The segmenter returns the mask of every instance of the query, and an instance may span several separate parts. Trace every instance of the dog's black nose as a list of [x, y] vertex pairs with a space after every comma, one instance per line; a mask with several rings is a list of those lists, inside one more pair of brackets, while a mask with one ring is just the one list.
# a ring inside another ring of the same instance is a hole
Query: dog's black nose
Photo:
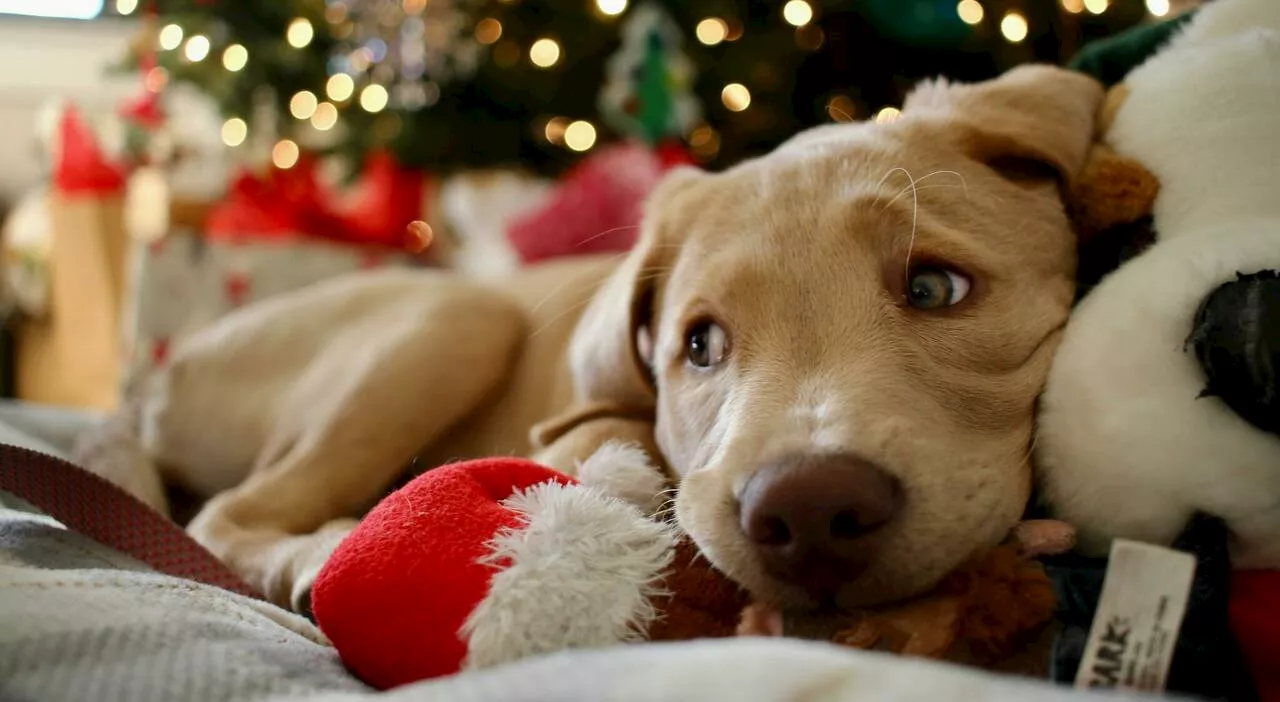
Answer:
[[764, 566], [773, 576], [801, 587], [819, 601], [834, 598], [841, 586], [859, 576], [869, 563], [871, 543], [868, 537], [892, 520], [903, 500], [900, 483], [880, 467], [851, 453], [795, 454], [764, 465], [747, 483], [740, 499], [740, 526], [755, 548]]

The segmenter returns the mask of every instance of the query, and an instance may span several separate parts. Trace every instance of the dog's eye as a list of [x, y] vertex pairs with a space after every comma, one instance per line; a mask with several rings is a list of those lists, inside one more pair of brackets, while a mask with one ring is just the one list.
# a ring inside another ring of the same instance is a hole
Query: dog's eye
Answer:
[[952, 271], [934, 267], [922, 267], [913, 270], [910, 276], [907, 294], [907, 301], [914, 308], [924, 310], [933, 310], [948, 307], [959, 303], [968, 295], [971, 285], [970, 280], [961, 274]]
[[727, 350], [727, 339], [724, 330], [717, 324], [709, 320], [703, 320], [693, 324], [686, 333], [685, 344], [687, 358], [690, 364], [699, 368], [706, 368], [719, 364], [724, 360]]

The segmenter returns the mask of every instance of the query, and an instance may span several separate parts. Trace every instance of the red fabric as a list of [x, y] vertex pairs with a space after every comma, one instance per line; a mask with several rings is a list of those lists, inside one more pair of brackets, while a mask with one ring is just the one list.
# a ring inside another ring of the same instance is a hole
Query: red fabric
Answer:
[[1280, 702], [1280, 570], [1241, 570], [1233, 572], [1230, 597], [1230, 613], [1231, 623], [1257, 687], [1259, 702]]
[[669, 166], [677, 162], [669, 148], [659, 153], [637, 144], [625, 144], [605, 148], [587, 158], [568, 173], [558, 185], [546, 206], [513, 220], [508, 228], [508, 238], [523, 261], [527, 263], [568, 255], [626, 251], [636, 240], [644, 201]]
[[574, 479], [527, 460], [503, 458], [448, 465], [423, 474], [380, 502], [341, 544], [319, 574], [312, 591], [312, 608], [320, 628], [332, 640], [347, 667], [369, 684], [382, 689], [458, 672], [468, 649], [458, 632], [468, 616], [487, 593], [493, 569], [476, 562], [488, 553], [489, 542], [500, 529], [517, 526], [518, 516], [499, 503], [516, 491], [544, 482], [572, 483]]
[[120, 164], [112, 163], [101, 150], [96, 136], [83, 121], [77, 110], [69, 106], [62, 114], [58, 127], [58, 146], [52, 177], [53, 185], [64, 194], [109, 194], [123, 191], [126, 181], [126, 171]]
[[245, 171], [233, 178], [225, 198], [210, 213], [205, 226], [207, 235], [213, 239], [231, 240], [315, 237], [344, 243], [413, 251], [418, 242], [406, 233], [408, 224], [421, 217], [427, 178], [420, 172], [401, 168], [389, 154], [377, 153], [369, 158], [354, 193], [344, 199], [321, 183], [318, 160], [306, 154], [291, 169], [270, 169], [264, 176]]
[[183, 529], [117, 486], [83, 469], [54, 457], [14, 446], [0, 445], [0, 488], [32, 504], [68, 528], [140, 561], [165, 574], [209, 584], [252, 597], [260, 596], [210, 553], [187, 535]]

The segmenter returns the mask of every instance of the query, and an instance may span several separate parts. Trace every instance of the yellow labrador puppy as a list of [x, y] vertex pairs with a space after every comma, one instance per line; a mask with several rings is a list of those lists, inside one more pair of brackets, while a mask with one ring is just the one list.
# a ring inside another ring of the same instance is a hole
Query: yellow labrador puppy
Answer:
[[906, 596], [925, 590], [974, 551], [998, 543], [1021, 516], [1028, 496], [1034, 407], [1072, 300], [1076, 246], [1059, 191], [1082, 164], [1103, 90], [1086, 76], [1033, 65], [974, 86], [932, 82], [917, 88], [894, 123], [834, 125], [807, 131], [770, 154], [715, 175], [686, 169], [671, 175], [649, 201], [639, 244], [626, 257], [583, 259], [532, 268], [501, 284], [480, 284], [433, 272], [387, 272], [346, 278], [255, 305], [204, 330], [177, 349], [169, 369], [147, 380], [115, 427], [137, 427], [139, 452], [86, 452], [96, 467], [163, 507], [162, 480], [207, 499], [188, 531], [277, 602], [303, 609], [315, 571], [357, 517], [412, 467], [493, 454], [530, 454], [568, 472], [609, 439], [637, 441], [678, 480], [677, 518], [714, 563], [765, 600], [782, 605], [862, 605]]

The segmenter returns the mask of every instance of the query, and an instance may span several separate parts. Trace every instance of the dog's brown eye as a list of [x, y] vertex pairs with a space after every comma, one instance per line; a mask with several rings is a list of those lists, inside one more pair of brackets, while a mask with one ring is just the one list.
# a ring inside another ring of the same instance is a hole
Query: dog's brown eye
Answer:
[[922, 267], [911, 271], [907, 292], [907, 301], [914, 308], [924, 310], [933, 310], [948, 307], [959, 303], [968, 295], [971, 285], [970, 279], [953, 271], [932, 267]]
[[706, 368], [719, 364], [724, 360], [727, 349], [727, 339], [724, 330], [717, 324], [709, 320], [703, 320], [692, 325], [686, 334], [686, 355], [690, 364], [699, 368]]

